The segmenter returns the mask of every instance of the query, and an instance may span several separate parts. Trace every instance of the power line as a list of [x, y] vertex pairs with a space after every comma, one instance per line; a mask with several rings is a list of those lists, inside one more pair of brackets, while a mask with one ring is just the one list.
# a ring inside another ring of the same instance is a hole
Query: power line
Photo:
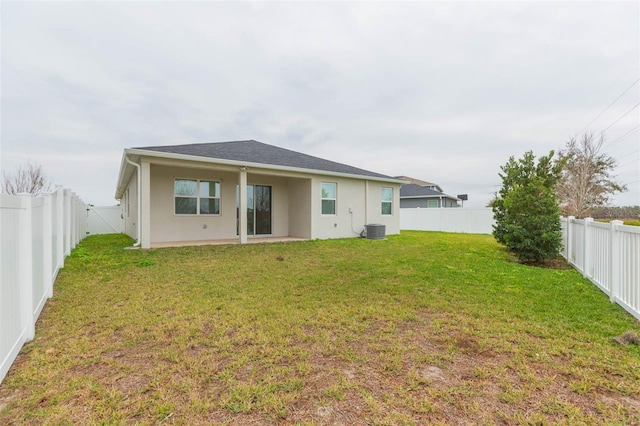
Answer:
[[620, 160], [630, 156], [636, 153], [640, 152], [640, 149], [633, 151], [625, 155], [619, 157], [621, 158], [617, 159]]
[[585, 126], [580, 131], [576, 133], [576, 135], [581, 133], [586, 129], [596, 120], [599, 118], [612, 106], [625, 94], [634, 86], [640, 81], [640, 78], [638, 78], [626, 89], [612, 102], [599, 114], [593, 119]]
[[620, 120], [631, 112], [631, 111], [639, 106], [640, 106], [640, 102], [639, 102], [625, 113], [617, 119], [606, 128], [602, 131], [604, 132], [614, 125], [615, 124]]
[[640, 129], [640, 125], [639, 125], [629, 130], [629, 131], [603, 147], [604, 148], [611, 146], [623, 139], [625, 138], [632, 133]]
[[636, 62], [634, 61], [630, 63], [630, 64], [624, 71], [620, 73], [608, 87], [600, 92], [598, 96], [595, 98], [593, 102], [591, 102], [588, 108], [590, 109], [592, 107], [602, 99], [607, 92], [624, 76], [628, 73], [628, 71], [636, 67]]
[[628, 162], [619, 166], [618, 167], [618, 168], [622, 168], [628, 166], [626, 165], [630, 165], [638, 161], [638, 159], [636, 159], [629, 162]]

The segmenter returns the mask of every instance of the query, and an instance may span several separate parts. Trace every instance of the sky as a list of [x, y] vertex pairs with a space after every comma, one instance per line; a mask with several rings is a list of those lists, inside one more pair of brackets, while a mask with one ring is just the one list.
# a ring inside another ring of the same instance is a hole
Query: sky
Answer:
[[640, 205], [640, 2], [75, 2], [0, 2], [1, 47], [0, 68], [0, 151], [2, 170], [9, 173], [28, 160], [42, 165], [50, 181], [70, 188], [87, 203], [113, 206], [118, 173], [124, 148], [251, 139], [392, 176], [405, 175], [439, 184], [448, 195], [469, 194], [465, 207], [484, 207], [500, 186], [499, 169], [512, 156], [518, 158], [530, 150], [538, 157], [560, 149], [572, 138], [588, 132], [605, 135], [604, 151], [618, 160], [617, 176], [630, 190], [613, 198], [613, 205]]

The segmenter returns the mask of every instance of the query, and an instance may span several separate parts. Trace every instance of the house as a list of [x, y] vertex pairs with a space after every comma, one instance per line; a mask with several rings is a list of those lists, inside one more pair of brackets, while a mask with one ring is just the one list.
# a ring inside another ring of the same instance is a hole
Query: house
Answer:
[[251, 140], [228, 142], [130, 148], [124, 150], [115, 197], [121, 201], [126, 233], [137, 240], [136, 245], [147, 248], [176, 244], [184, 245], [220, 241], [246, 243], [253, 238], [278, 238], [319, 239], [358, 237], [369, 223], [385, 225], [386, 234], [399, 234], [399, 201], [401, 181], [392, 177]]
[[406, 181], [400, 190], [400, 208], [450, 208], [460, 207], [459, 198], [444, 193], [439, 185], [405, 176], [399, 176], [395, 178]]
[[399, 179], [405, 181], [405, 184], [415, 184], [420, 186], [425, 187], [441, 192], [443, 192], [443, 189], [437, 184], [426, 181], [421, 180], [406, 176], [397, 176], [394, 178]]

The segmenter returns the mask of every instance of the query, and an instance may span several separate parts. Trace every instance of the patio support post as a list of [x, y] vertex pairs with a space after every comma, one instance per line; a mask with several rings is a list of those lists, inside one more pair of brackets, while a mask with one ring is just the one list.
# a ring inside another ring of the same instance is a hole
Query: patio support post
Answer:
[[238, 229], [240, 244], [247, 244], [247, 174], [246, 167], [241, 167], [239, 177], [239, 216]]

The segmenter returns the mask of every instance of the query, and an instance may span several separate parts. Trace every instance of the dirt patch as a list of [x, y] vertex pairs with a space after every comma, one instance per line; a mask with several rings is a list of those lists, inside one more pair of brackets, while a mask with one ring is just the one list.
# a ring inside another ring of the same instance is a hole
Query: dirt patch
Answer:
[[146, 389], [150, 381], [148, 377], [136, 375], [132, 375], [130, 376], [126, 376], [121, 378], [116, 381], [116, 388], [125, 394], [133, 393], [142, 391]]

